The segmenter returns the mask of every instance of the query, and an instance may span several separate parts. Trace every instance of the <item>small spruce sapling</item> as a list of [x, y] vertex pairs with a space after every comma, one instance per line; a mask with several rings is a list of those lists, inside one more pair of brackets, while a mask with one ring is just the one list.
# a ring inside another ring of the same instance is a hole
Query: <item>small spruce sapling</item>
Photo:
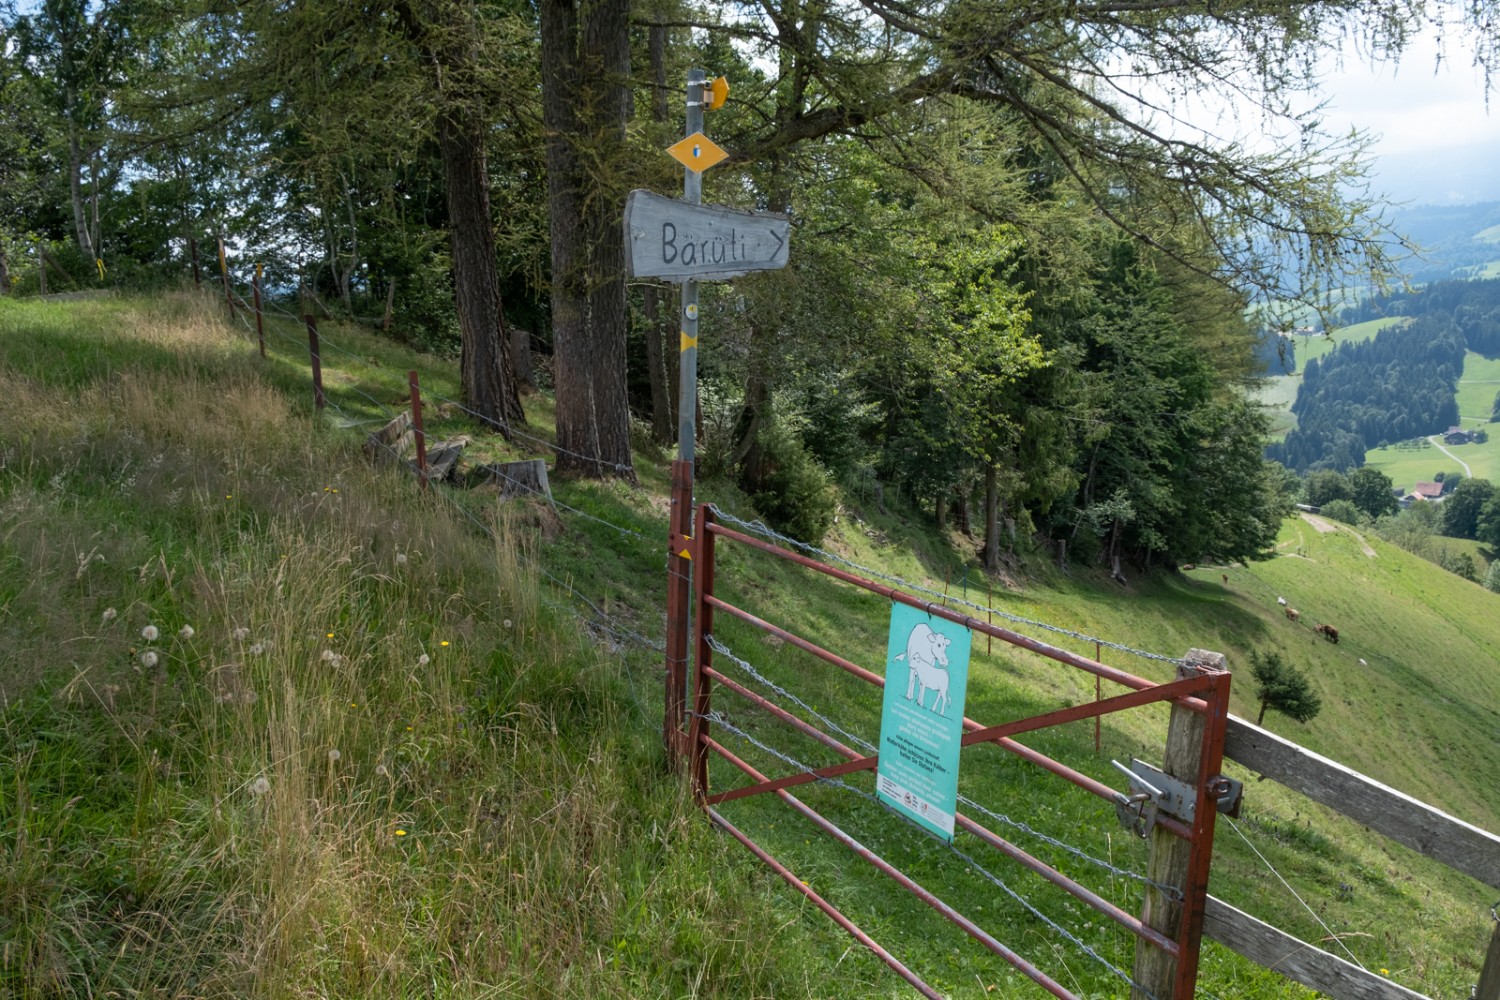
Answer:
[[1321, 699], [1312, 689], [1309, 679], [1304, 673], [1282, 659], [1281, 655], [1275, 652], [1252, 651], [1250, 657], [1253, 676], [1256, 682], [1260, 708], [1257, 725], [1262, 724], [1268, 708], [1273, 709], [1300, 723], [1307, 723], [1321, 711]]

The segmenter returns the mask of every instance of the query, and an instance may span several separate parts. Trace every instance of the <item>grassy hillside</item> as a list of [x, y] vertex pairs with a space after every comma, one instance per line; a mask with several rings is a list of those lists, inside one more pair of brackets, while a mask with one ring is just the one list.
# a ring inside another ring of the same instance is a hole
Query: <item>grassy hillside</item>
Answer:
[[[435, 396], [455, 395], [451, 367], [333, 325], [323, 360], [333, 411], [313, 417], [298, 330], [280, 329], [267, 362], [211, 309], [177, 298], [59, 305], [0, 302], [0, 413], [7, 425], [0, 482], [0, 669], [7, 748], [0, 752], [0, 928], [6, 993], [28, 997], [150, 994], [268, 996], [906, 996], [910, 992], [841, 932], [703, 822], [660, 765], [660, 654], [637, 641], [661, 633], [664, 455], [639, 452], [642, 485], [553, 483], [560, 507], [497, 502], [493, 492], [420, 494], [409, 477], [371, 467], [357, 444], [401, 396], [408, 367]], [[1500, 826], [1500, 763], [1485, 751], [1500, 734], [1500, 598], [1380, 542], [1289, 520], [1275, 560], [1114, 585], [1082, 571], [1060, 576], [1043, 555], [1017, 556], [1012, 587], [964, 566], [973, 540], [939, 536], [923, 520], [848, 503], [826, 548], [847, 560], [985, 604], [1080, 635], [1014, 626], [1092, 656], [1091, 636], [1174, 657], [1193, 647], [1223, 650], [1236, 668], [1235, 712], [1256, 714], [1244, 666], [1250, 648], [1277, 649], [1312, 676], [1325, 710], [1307, 727], [1268, 717], [1269, 727], [1492, 830]], [[1494, 894], [1250, 774], [1244, 818], [1220, 827], [1213, 892], [1312, 941], [1337, 935], [1364, 964], [1441, 999], [1469, 995]], [[1129, 936], [961, 836], [952, 854], [864, 799], [868, 781], [805, 791], [842, 826], [1086, 996], [1124, 996], [1123, 981], [1043, 922], [1051, 919], [1108, 962], [1130, 968]], [[1034, 996], [1040, 993], [777, 803], [752, 798], [723, 811], [951, 996]], [[966, 755], [961, 789], [1000, 816], [990, 825], [1130, 910], [1145, 852], [1101, 801], [1067, 789], [990, 747]], [[722, 594], [869, 667], [882, 663], [889, 604], [741, 550], [719, 561]], [[875, 692], [721, 616], [714, 637], [761, 674], [863, 740], [879, 728]], [[968, 714], [994, 722], [1093, 697], [1093, 684], [1034, 656], [976, 643]], [[1097, 754], [1088, 723], [1038, 734], [1027, 743], [1116, 786], [1111, 758], [1159, 760], [1165, 712], [1144, 710], [1109, 719]], [[721, 693], [719, 736], [765, 771], [830, 760], [829, 753]], [[1204, 996], [1303, 997], [1308, 993], [1211, 945], [1205, 954]], [[1172, 665], [1105, 647], [1106, 661], [1164, 680]], [[495, 458], [547, 453], [543, 444], [482, 439], [473, 450]], [[750, 513], [732, 487], [710, 481], [700, 491], [729, 511]], [[530, 398], [531, 432], [548, 437], [547, 400]], [[1317, 620], [1337, 624], [1345, 642], [1332, 647], [1310, 631]], [[1322, 924], [1295, 902], [1256, 850], [1298, 889]], [[1301, 626], [1280, 615], [1278, 593], [1303, 610]], [[724, 654], [721, 670], [759, 683]]]

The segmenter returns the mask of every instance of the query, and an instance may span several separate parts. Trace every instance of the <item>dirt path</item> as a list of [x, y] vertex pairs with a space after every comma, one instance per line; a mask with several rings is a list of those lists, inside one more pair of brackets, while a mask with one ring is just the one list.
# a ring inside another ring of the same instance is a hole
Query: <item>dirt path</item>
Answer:
[[1319, 533], [1325, 533], [1342, 531], [1347, 533], [1358, 541], [1364, 555], [1370, 558], [1377, 558], [1377, 553], [1360, 533], [1349, 527], [1309, 513], [1303, 512], [1299, 516]]
[[1441, 435], [1432, 435], [1427, 439], [1446, 455], [1458, 463], [1462, 468], [1466, 478], [1472, 478], [1472, 473], [1469, 465], [1445, 447], [1441, 440]]

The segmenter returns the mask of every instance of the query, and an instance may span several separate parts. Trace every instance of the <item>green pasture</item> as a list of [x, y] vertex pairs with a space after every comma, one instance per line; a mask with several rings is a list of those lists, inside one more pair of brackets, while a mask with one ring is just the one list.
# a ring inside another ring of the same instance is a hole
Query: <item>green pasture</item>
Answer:
[[[636, 455], [642, 485], [554, 481], [555, 506], [442, 487], [424, 494], [404, 471], [373, 464], [359, 446], [400, 401], [409, 367], [439, 394], [455, 393], [451, 362], [414, 354], [357, 328], [329, 323], [323, 364], [333, 408], [313, 412], [304, 350], [289, 328], [266, 359], [203, 298], [0, 306], [1, 531], [0, 906], [9, 919], [0, 991], [22, 998], [122, 995], [549, 997], [906, 997], [911, 991], [813, 907], [702, 818], [661, 754], [662, 654], [638, 639], [662, 635], [667, 455], [644, 446]], [[1273, 558], [1247, 565], [1135, 572], [1123, 588], [1091, 566], [1058, 571], [1054, 555], [1023, 540], [994, 579], [973, 565], [974, 538], [937, 532], [924, 515], [847, 496], [826, 552], [1017, 631], [1158, 681], [1190, 647], [1222, 651], [1234, 671], [1233, 712], [1253, 720], [1259, 708], [1246, 666], [1251, 650], [1276, 650], [1311, 677], [1324, 711], [1306, 726], [1270, 714], [1266, 727], [1483, 827], [1500, 828], [1500, 759], [1488, 752], [1500, 724], [1500, 598], [1388, 544], [1306, 518], [1287, 520]], [[1230, 764], [1248, 786], [1242, 819], [1220, 824], [1212, 892], [1308, 941], [1343, 940], [1364, 965], [1439, 1000], [1467, 998], [1489, 931], [1492, 891]], [[1129, 970], [1134, 938], [962, 833], [950, 851], [870, 801], [868, 775], [797, 789], [798, 795], [1083, 997], [1126, 997], [1130, 988], [1077, 945]], [[1042, 992], [773, 798], [724, 802], [720, 811], [949, 997], [1032, 997]], [[966, 750], [960, 787], [995, 830], [1130, 911], [1138, 909], [1145, 846], [1119, 826], [1113, 807], [992, 746]], [[715, 568], [720, 596], [875, 671], [883, 666], [889, 602], [747, 547], [722, 546]], [[878, 735], [877, 689], [721, 612], [712, 625], [718, 670], [803, 716], [832, 720], [852, 747]], [[1031, 652], [976, 637], [966, 714], [988, 723], [1093, 699], [1093, 678]], [[1158, 706], [1108, 717], [1097, 751], [1089, 722], [1029, 734], [1022, 742], [1115, 787], [1113, 760], [1160, 760], [1166, 712]], [[767, 774], [839, 758], [721, 687], [712, 694], [710, 734]], [[1312, 995], [1212, 944], [1205, 948], [1201, 995], [1256, 1000]], [[488, 437], [451, 410], [438, 414], [441, 434], [465, 433], [483, 458], [546, 456], [544, 445]], [[749, 520], [755, 512], [729, 484], [704, 481], [699, 496]], [[529, 433], [550, 438], [550, 402], [531, 396]], [[743, 779], [715, 761], [715, 791]], [[1316, 622], [1339, 627], [1338, 646], [1313, 633]], [[1278, 595], [1303, 612], [1289, 622]]]

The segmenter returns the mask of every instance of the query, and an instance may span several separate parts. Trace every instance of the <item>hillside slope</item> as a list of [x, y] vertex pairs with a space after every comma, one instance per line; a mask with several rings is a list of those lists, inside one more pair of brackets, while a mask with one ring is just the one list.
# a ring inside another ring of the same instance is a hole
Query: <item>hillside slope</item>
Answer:
[[[267, 361], [200, 303], [171, 299], [66, 305], [0, 303], [0, 412], [9, 427], [0, 479], [0, 684], [5, 691], [0, 905], [8, 990], [20, 996], [87, 996], [102, 982], [121, 990], [284, 997], [294, 985], [336, 998], [435, 990], [445, 996], [908, 996], [908, 991], [828, 921], [703, 824], [659, 766], [660, 654], [639, 641], [662, 630], [665, 457], [641, 453], [643, 484], [555, 482], [556, 509], [473, 492], [419, 493], [409, 477], [371, 467], [356, 445], [400, 396], [409, 367], [437, 394], [456, 394], [447, 365], [331, 324], [324, 363], [332, 413], [313, 417], [301, 331], [280, 331]], [[1230, 656], [1238, 715], [1256, 714], [1243, 669], [1250, 648], [1279, 649], [1314, 676], [1325, 712], [1307, 727], [1268, 717], [1268, 727], [1489, 829], [1500, 827], [1496, 763], [1498, 598], [1382, 543], [1289, 520], [1275, 560], [1143, 579], [1123, 588], [1083, 571], [1061, 576], [1041, 554], [1017, 554], [1013, 585], [987, 581], [964, 560], [973, 543], [871, 500], [847, 502], [826, 549], [860, 565], [1076, 634], [1013, 625], [1092, 657], [1092, 637], [1169, 656], [1208, 647]], [[1337, 933], [1363, 963], [1443, 1000], [1468, 996], [1494, 894], [1251, 776], [1243, 820], [1220, 828], [1213, 892], [1310, 940]], [[1121, 996], [1121, 980], [1060, 940], [1038, 914], [1064, 925], [1115, 965], [1130, 966], [1131, 938], [996, 865], [1035, 913], [860, 796], [829, 786], [806, 793], [859, 836], [1089, 996]], [[772, 802], [747, 800], [731, 816], [952, 996], [1036, 996], [1020, 978]], [[741, 553], [720, 563], [723, 593], [869, 667], [881, 663], [890, 606]], [[1069, 796], [1000, 753], [965, 757], [964, 790], [1053, 841], [1139, 872], [1143, 850], [1102, 802]], [[1093, 698], [1093, 685], [1032, 655], [976, 645], [969, 714], [996, 721]], [[723, 623], [714, 634], [749, 664], [866, 739], [879, 723], [870, 692], [816, 669], [787, 646]], [[1163, 714], [1112, 717], [1096, 754], [1091, 725], [1038, 734], [1033, 745], [1107, 782], [1119, 783], [1109, 759], [1160, 758]], [[1306, 997], [1306, 992], [1211, 945], [1205, 957], [1203, 992], [1221, 997]], [[1020, 830], [1024, 845], [1127, 907], [1138, 905], [1134, 882]], [[800, 757], [817, 751], [726, 699], [717, 704], [765, 746]], [[1106, 647], [1103, 659], [1159, 680], [1172, 665]], [[748, 518], [747, 502], [724, 483], [703, 483], [700, 495]], [[486, 458], [546, 454], [542, 436], [529, 452], [485, 438], [472, 449]], [[1345, 640], [1334, 647], [1311, 633], [1313, 621], [1336, 623]], [[546, 436], [547, 400], [531, 398], [532, 432]], [[1318, 919], [1297, 906], [1265, 861], [1295, 885]], [[784, 772], [787, 762], [743, 744], [747, 757]], [[1278, 594], [1304, 610], [1301, 626], [1281, 615]]]

